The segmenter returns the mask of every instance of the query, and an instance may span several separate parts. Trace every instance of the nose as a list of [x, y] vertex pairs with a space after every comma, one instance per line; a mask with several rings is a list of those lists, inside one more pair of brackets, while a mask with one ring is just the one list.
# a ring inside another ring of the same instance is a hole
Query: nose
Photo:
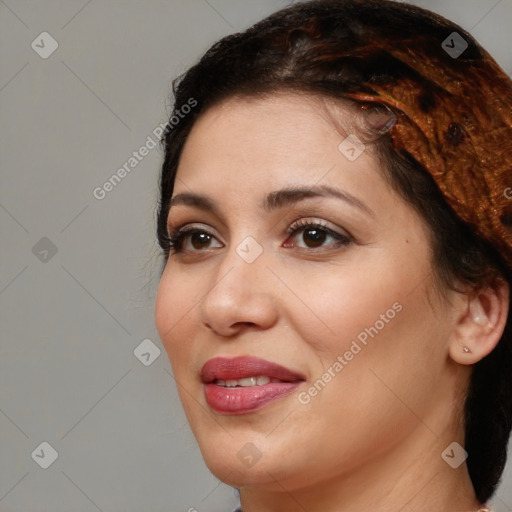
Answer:
[[267, 329], [271, 327], [277, 322], [278, 314], [277, 299], [273, 292], [276, 287], [275, 280], [266, 265], [265, 251], [253, 262], [234, 247], [229, 249], [222, 261], [217, 267], [208, 284], [209, 290], [199, 305], [201, 320], [205, 326], [220, 336], [231, 337], [248, 328], [261, 329]]

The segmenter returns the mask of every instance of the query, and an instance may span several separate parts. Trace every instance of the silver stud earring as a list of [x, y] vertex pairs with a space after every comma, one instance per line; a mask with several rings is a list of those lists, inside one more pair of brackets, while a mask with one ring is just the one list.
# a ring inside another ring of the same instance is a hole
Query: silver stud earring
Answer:
[[465, 347], [464, 345], [463, 350], [465, 353], [469, 353], [470, 351], [470, 350], [466, 345]]

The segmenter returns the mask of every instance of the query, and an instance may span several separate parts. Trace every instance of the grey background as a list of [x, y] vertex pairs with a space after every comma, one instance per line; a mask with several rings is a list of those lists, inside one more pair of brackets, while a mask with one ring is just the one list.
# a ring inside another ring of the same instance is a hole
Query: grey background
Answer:
[[[92, 194], [133, 155], [166, 117], [171, 80], [186, 69], [218, 38], [246, 27], [289, 2], [282, 0], [245, 1], [237, 0], [127, 0], [5, 0], [0, 2], [1, 187], [0, 192], [1, 259], [0, 286], [0, 511], [5, 512], [71, 511], [78, 512], [126, 512], [228, 511], [237, 504], [232, 489], [222, 484], [206, 470], [179, 403], [169, 363], [154, 327], [153, 307], [160, 265], [154, 237], [154, 214], [161, 152], [156, 147], [101, 201]], [[419, 0], [413, 3], [438, 11], [470, 30], [510, 74], [512, 70], [512, 0]], [[510, 464], [494, 503], [497, 512], [512, 511], [512, 472]], [[60, 45], [50, 57], [42, 59], [30, 45], [45, 30]], [[48, 442], [59, 457], [45, 470], [37, 462], [49, 461], [50, 450], [40, 443]], [[137, 358], [133, 351], [147, 338], [150, 354]]]

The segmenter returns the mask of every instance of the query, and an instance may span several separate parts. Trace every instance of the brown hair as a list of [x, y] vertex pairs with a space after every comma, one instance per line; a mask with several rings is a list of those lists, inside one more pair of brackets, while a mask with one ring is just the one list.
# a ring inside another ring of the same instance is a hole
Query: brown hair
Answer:
[[[244, 32], [228, 36], [213, 45], [196, 65], [173, 83], [175, 99], [173, 115], [192, 99], [198, 104], [174, 126], [169, 123], [162, 139], [165, 151], [160, 183], [161, 193], [157, 224], [158, 239], [166, 260], [169, 254], [167, 218], [180, 156], [185, 142], [197, 118], [210, 107], [234, 96], [259, 96], [279, 91], [306, 93], [337, 99], [367, 109], [370, 103], [356, 98], [376, 96], [373, 84], [399, 86], [406, 82], [422, 92], [416, 108], [425, 115], [451, 94], [407, 64], [393, 57], [391, 48], [406, 45], [410, 61], [432, 58], [463, 80], [471, 81], [472, 64], [482, 60], [483, 50], [473, 38], [457, 25], [424, 9], [388, 0], [315, 0], [294, 5], [270, 16]], [[433, 252], [433, 266], [440, 283], [453, 289], [456, 281], [471, 285], [476, 289], [502, 278], [511, 283], [510, 254], [481, 236], [476, 227], [456, 213], [420, 158], [395, 141], [391, 132], [385, 131], [379, 137], [372, 139], [371, 143], [382, 161], [384, 172], [390, 183], [420, 214], [430, 229]], [[499, 343], [493, 352], [474, 366], [465, 404], [465, 447], [469, 454], [467, 465], [478, 500], [486, 502], [494, 493], [506, 463], [508, 441], [512, 424], [512, 323], [510, 313], [505, 330]], [[455, 30], [470, 46], [457, 61], [442, 53], [441, 42]], [[465, 127], [451, 123], [443, 141], [454, 151], [465, 136]], [[398, 108], [378, 99], [370, 104], [375, 108], [394, 112], [398, 124], [411, 123], [411, 117]], [[484, 95], [471, 99], [476, 102], [490, 102]], [[504, 148], [498, 158], [511, 161]], [[488, 77], [492, 82], [493, 70]]]

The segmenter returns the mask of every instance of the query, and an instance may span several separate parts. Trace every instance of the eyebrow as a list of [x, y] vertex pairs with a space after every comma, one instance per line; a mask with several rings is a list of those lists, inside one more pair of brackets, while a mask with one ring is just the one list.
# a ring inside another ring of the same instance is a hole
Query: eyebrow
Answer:
[[[294, 204], [309, 198], [326, 197], [334, 197], [343, 201], [363, 211], [374, 218], [376, 214], [363, 202], [349, 193], [326, 185], [320, 185], [311, 187], [291, 187], [271, 192], [265, 197], [260, 206], [265, 211], [270, 212], [277, 210], [289, 205]], [[179, 205], [185, 205], [192, 206], [205, 211], [210, 211], [218, 215], [219, 213], [215, 202], [207, 196], [193, 193], [180, 193], [173, 197], [170, 202], [170, 208]]]

